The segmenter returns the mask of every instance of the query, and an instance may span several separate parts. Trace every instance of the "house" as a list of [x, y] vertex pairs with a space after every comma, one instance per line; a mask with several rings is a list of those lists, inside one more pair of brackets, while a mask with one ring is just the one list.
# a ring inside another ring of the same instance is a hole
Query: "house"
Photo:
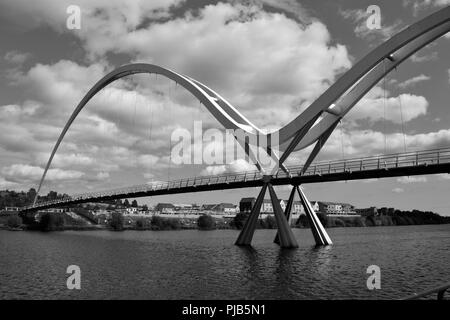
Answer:
[[187, 211], [191, 210], [193, 206], [191, 205], [193, 204], [174, 204], [174, 207], [175, 211]]
[[174, 213], [175, 209], [174, 205], [170, 203], [158, 203], [155, 207], [155, 211], [162, 213]]
[[254, 197], [246, 197], [248, 198], [243, 198], [240, 200], [239, 207], [240, 212], [247, 213], [249, 213], [253, 207], [256, 201], [256, 198]]
[[355, 209], [356, 213], [362, 216], [377, 216], [378, 214], [378, 209], [375, 207], [369, 207], [371, 208], [367, 208]]
[[234, 204], [228, 203], [221, 203], [217, 205], [216, 206], [214, 209], [215, 212], [226, 214], [236, 214], [237, 210], [236, 206]]

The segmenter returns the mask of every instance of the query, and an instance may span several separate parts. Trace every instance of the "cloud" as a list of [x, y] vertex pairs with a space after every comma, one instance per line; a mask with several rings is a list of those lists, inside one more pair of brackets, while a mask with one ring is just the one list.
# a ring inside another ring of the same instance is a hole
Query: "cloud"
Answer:
[[256, 167], [243, 159], [238, 159], [228, 164], [224, 165], [220, 165], [208, 166], [201, 172], [201, 175], [218, 175], [228, 173], [237, 173], [249, 171], [255, 171]]
[[[44, 170], [40, 167], [32, 166], [24, 164], [15, 164], [3, 168], [1, 172], [4, 177], [9, 181], [15, 182], [19, 182], [36, 181], [40, 179], [42, 175]], [[78, 171], [72, 170], [50, 169], [47, 174], [48, 181], [63, 180], [67, 180], [78, 179], [82, 177], [84, 173]]]
[[30, 53], [24, 53], [16, 51], [9, 51], [4, 55], [4, 59], [8, 62], [12, 64], [17, 64], [19, 65], [24, 63], [31, 55]]
[[450, 5], [450, 0], [403, 0], [403, 6], [406, 7], [412, 7], [414, 16], [417, 16], [419, 12], [425, 9], [427, 9], [431, 7], [441, 7], [445, 6]]
[[420, 55], [417, 53], [413, 54], [410, 58], [412, 62], [417, 63], [423, 62], [436, 60], [438, 57], [438, 53], [436, 52], [431, 52], [431, 53], [424, 55]]
[[395, 193], [402, 193], [405, 191], [403, 190], [405, 189], [401, 188], [398, 187], [391, 190]]
[[379, 87], [375, 87], [358, 102], [349, 112], [345, 119], [347, 121], [353, 122], [357, 120], [366, 119], [370, 120], [372, 123], [376, 121], [387, 121], [399, 124], [402, 122], [407, 122], [427, 113], [429, 103], [425, 97], [407, 93], [401, 94], [396, 97], [389, 97], [389, 93], [386, 91], [386, 100], [384, 90]]
[[357, 37], [371, 41], [381, 42], [386, 40], [392, 36], [400, 31], [404, 23], [399, 19], [390, 25], [388, 25], [383, 22], [380, 29], [368, 29], [367, 22], [372, 13], [365, 11], [361, 9], [350, 9], [344, 10], [340, 9], [339, 13], [344, 19], [349, 20], [356, 24], [354, 32]]
[[420, 183], [427, 182], [427, 178], [424, 176], [405, 176], [397, 179], [397, 182], [404, 184], [416, 183]]
[[398, 84], [399, 87], [401, 88], [405, 88], [410, 86], [414, 86], [416, 84], [420, 82], [427, 81], [431, 79], [432, 78], [421, 73], [421, 75], [411, 78]]

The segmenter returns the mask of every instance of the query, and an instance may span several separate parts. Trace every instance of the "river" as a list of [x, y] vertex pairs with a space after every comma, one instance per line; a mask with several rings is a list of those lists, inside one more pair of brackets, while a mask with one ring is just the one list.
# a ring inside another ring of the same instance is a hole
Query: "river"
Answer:
[[[334, 244], [330, 246], [315, 248], [311, 232], [307, 229], [293, 229], [300, 247], [292, 250], [281, 249], [272, 242], [276, 230], [256, 230], [252, 248], [244, 248], [233, 245], [239, 233], [235, 230], [200, 231], [196, 230], [176, 231], [70, 231], [46, 233], [36, 232], [16, 232], [0, 230], [0, 299], [397, 299], [450, 281], [450, 225], [429, 225], [361, 228], [333, 228], [328, 230]], [[78, 265], [81, 271], [81, 290], [67, 290], [66, 281], [69, 276], [66, 272], [68, 265]], [[381, 271], [381, 289], [368, 291], [366, 283], [369, 276], [366, 272], [369, 265], [378, 265]]]

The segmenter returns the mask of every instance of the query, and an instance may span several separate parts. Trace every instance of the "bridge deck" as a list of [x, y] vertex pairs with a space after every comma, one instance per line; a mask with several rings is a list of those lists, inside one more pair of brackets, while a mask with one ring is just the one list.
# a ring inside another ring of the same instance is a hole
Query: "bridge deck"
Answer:
[[[376, 156], [371, 157], [324, 162], [319, 162], [311, 165], [305, 173], [301, 175], [302, 166], [288, 166], [290, 176], [280, 170], [270, 182], [274, 185], [301, 184], [324, 182], [405, 176], [409, 176], [427, 174], [450, 173], [450, 148]], [[132, 198], [172, 194], [242, 188], [262, 186], [262, 174], [257, 171], [209, 176], [200, 176], [191, 178], [175, 180], [162, 183], [141, 185], [123, 188], [76, 195], [45, 202], [38, 203], [34, 206], [25, 207], [22, 211], [38, 210], [81, 203], [126, 198]]]

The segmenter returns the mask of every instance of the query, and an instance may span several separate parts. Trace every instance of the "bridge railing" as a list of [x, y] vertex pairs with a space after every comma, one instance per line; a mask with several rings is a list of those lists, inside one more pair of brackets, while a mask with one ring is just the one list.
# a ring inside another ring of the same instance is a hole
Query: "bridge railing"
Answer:
[[[313, 163], [306, 171], [303, 175], [307, 176], [360, 171], [398, 168], [425, 165], [429, 165], [445, 163], [450, 163], [450, 148], [437, 149], [376, 156], [361, 158], [355, 158], [333, 161], [324, 161]], [[34, 206], [27, 207], [26, 209], [42, 207], [57, 204], [65, 205], [64, 203], [80, 200], [99, 199], [97, 198], [126, 194], [171, 189], [202, 186], [207, 185], [223, 183], [229, 183], [258, 180], [262, 178], [262, 174], [257, 170], [235, 173], [228, 173], [219, 175], [199, 176], [180, 179], [163, 182], [144, 184], [123, 188], [119, 188], [89, 193], [83, 193], [38, 203]], [[289, 173], [293, 176], [300, 176], [304, 166], [299, 166], [287, 166]], [[285, 178], [290, 176], [280, 169], [274, 178]]]

